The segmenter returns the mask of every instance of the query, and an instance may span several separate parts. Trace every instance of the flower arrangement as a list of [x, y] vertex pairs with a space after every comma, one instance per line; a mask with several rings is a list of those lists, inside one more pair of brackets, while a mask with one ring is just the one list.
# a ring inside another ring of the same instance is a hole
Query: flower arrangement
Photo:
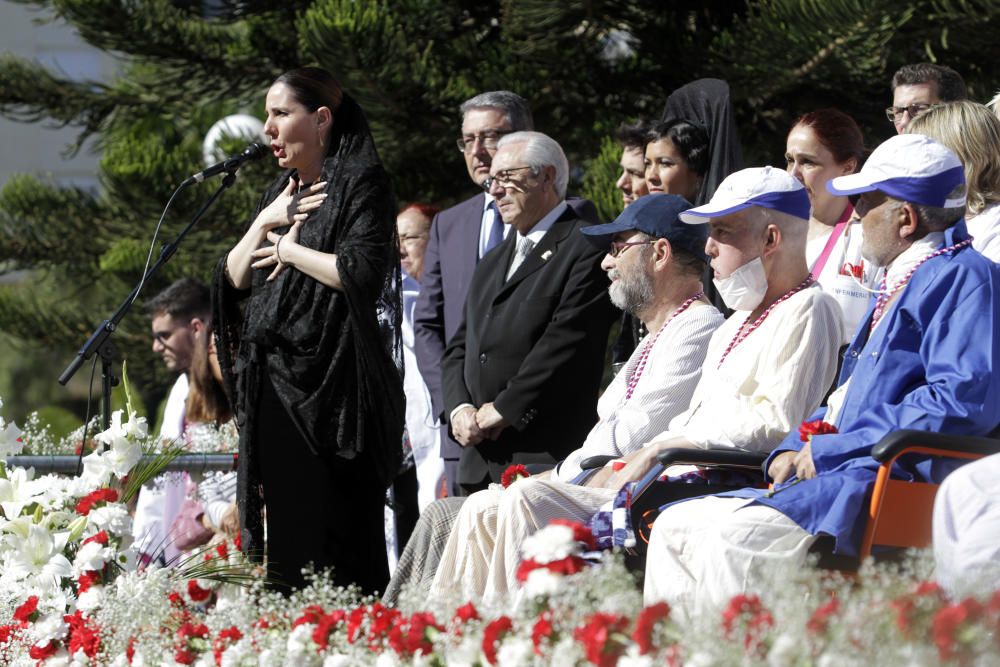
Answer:
[[[0, 468], [0, 665], [144, 667], [154, 665], [193, 665], [197, 667], [394, 665], [503, 667], [529, 665], [625, 667], [736, 665], [995, 665], [1000, 651], [1000, 594], [995, 582], [984, 582], [982, 597], [952, 600], [931, 579], [928, 553], [915, 552], [901, 564], [864, 565], [857, 579], [813, 572], [783, 573], [757, 591], [733, 597], [717, 614], [682, 623], [665, 602], [644, 606], [640, 590], [618, 554], [606, 553], [590, 561], [594, 537], [580, 524], [556, 520], [527, 540], [519, 577], [525, 587], [515, 598], [490, 606], [480, 601], [442, 602], [421, 600], [417, 608], [390, 608], [351, 589], [334, 586], [328, 573], [312, 573], [309, 587], [286, 596], [269, 589], [259, 571], [250, 569], [235, 542], [213, 544], [174, 570], [135, 567], [126, 505], [147, 431], [144, 420], [130, 412], [120, 412], [109, 429], [94, 438], [102, 446], [84, 458], [84, 474], [77, 478], [35, 477], [32, 470]], [[4, 446], [16, 448], [17, 428], [0, 421]]]

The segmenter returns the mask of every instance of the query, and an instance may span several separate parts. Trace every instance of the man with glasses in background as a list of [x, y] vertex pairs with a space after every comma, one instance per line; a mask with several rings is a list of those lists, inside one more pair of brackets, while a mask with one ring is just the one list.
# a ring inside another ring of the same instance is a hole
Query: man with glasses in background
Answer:
[[895, 73], [892, 80], [893, 102], [886, 110], [887, 118], [894, 126], [898, 134], [903, 134], [911, 120], [936, 104], [967, 99], [967, 90], [963, 79], [956, 71], [946, 66], [928, 63], [906, 64]]
[[[475, 267], [484, 255], [502, 242], [507, 231], [489, 194], [481, 191], [474, 196], [437, 214], [432, 222], [424, 260], [424, 272], [414, 314], [415, 352], [418, 366], [430, 392], [434, 416], [442, 415], [441, 361], [446, 345], [459, 326], [468, 287]], [[480, 190], [488, 177], [493, 154], [500, 137], [513, 131], [534, 129], [531, 112], [526, 101], [515, 93], [507, 91], [490, 91], [474, 96], [462, 105], [462, 135], [457, 141], [470, 178]], [[461, 495], [456, 475], [462, 447], [449, 437], [443, 436], [440, 453], [444, 461], [449, 495]]]
[[[159, 439], [170, 445], [180, 444], [184, 430], [187, 398], [189, 388], [187, 374], [197, 342], [206, 335], [211, 319], [211, 303], [209, 288], [193, 278], [183, 278], [171, 284], [146, 304], [146, 310], [151, 318], [152, 351], [161, 356], [169, 372], [179, 374], [169, 393], [160, 424]], [[133, 530], [141, 562], [155, 561], [168, 565], [178, 557], [179, 552], [169, 539], [169, 528], [185, 497], [185, 482], [173, 480], [148, 483], [142, 487], [136, 505]]]
[[604, 252], [589, 244], [577, 230], [597, 220], [582, 216], [565, 202], [569, 166], [560, 145], [543, 133], [519, 132], [502, 137], [492, 161], [488, 189], [504, 222], [512, 228], [506, 240], [477, 264], [469, 286], [462, 322], [446, 350], [441, 368], [445, 413], [456, 441], [462, 446], [458, 477], [464, 491], [471, 492], [498, 481], [510, 464], [556, 463], [581, 442], [597, 418], [596, 409], [608, 332], [614, 314], [599, 261]]

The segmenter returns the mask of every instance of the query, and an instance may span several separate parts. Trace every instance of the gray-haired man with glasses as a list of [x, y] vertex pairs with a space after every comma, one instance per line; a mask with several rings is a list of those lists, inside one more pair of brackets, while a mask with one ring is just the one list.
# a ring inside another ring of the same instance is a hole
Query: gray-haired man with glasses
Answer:
[[[473, 272], [480, 259], [503, 241], [510, 232], [510, 227], [504, 225], [492, 197], [484, 188], [499, 140], [512, 132], [534, 129], [529, 103], [511, 91], [491, 91], [476, 95], [461, 105], [462, 119], [461, 134], [456, 143], [463, 156], [468, 175], [479, 191], [476, 195], [438, 214], [433, 220], [426, 252], [420, 295], [414, 313], [415, 349], [419, 368], [431, 394], [435, 414], [441, 415], [443, 408], [441, 384], [441, 361], [447, 344], [461, 323], [462, 311]], [[448, 482], [449, 495], [461, 495], [457, 480], [457, 468], [462, 446], [450, 438], [444, 438], [441, 450]], [[583, 200], [574, 200], [569, 203], [573, 209], [594, 206]]]
[[[483, 183], [487, 178], [499, 138], [514, 131], [533, 129], [530, 107], [524, 99], [511, 91], [492, 91], [479, 94], [462, 104], [461, 136], [456, 140], [470, 178], [479, 192], [470, 198], [438, 214], [433, 220], [426, 252], [420, 295], [414, 310], [415, 351], [419, 368], [431, 394], [434, 414], [440, 415], [443, 410], [441, 384], [441, 361], [447, 342], [458, 328], [469, 284], [476, 265], [483, 256], [504, 239], [506, 230], [490, 195], [482, 191]], [[449, 496], [461, 493], [457, 480], [457, 467], [462, 447], [446, 436], [442, 441], [441, 452], [445, 465]]]

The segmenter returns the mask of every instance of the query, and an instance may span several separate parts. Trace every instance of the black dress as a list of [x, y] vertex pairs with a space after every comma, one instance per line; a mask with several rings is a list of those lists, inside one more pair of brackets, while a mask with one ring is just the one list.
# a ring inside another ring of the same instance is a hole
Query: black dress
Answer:
[[[344, 291], [335, 290], [294, 269], [286, 269], [274, 282], [265, 282], [269, 271], [254, 270], [250, 290], [235, 290], [225, 276], [225, 257], [217, 266], [213, 292], [213, 307], [220, 363], [234, 400], [240, 432], [239, 503], [243, 549], [258, 560], [264, 549], [262, 508], [266, 506], [268, 567], [276, 581], [297, 588], [303, 585], [301, 568], [312, 562], [318, 570], [332, 566], [337, 584], [358, 584], [367, 594], [383, 588], [388, 579], [383, 522], [384, 494], [401, 465], [404, 413], [399, 332], [400, 286], [394, 199], [361, 109], [346, 95], [337, 111], [331, 152], [324, 162], [321, 179], [327, 181], [327, 199], [300, 227], [299, 244], [335, 255]], [[263, 197], [254, 216], [278, 196], [295, 172], [289, 170], [274, 182]]]

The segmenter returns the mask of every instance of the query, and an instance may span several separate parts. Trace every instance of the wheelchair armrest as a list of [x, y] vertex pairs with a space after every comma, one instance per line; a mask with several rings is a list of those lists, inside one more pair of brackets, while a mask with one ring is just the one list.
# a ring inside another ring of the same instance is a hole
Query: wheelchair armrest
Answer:
[[702, 449], [672, 448], [662, 451], [657, 458], [660, 464], [666, 466], [678, 464], [685, 464], [714, 467], [745, 468], [760, 471], [767, 458], [765, 454], [729, 449]]
[[[915, 430], [900, 430], [888, 434], [872, 447], [871, 456], [881, 463], [888, 462], [911, 448], [919, 448], [925, 453], [932, 453], [947, 457], [951, 452], [957, 455], [968, 454], [984, 456], [1000, 452], [1000, 440], [986, 437], [966, 436]], [[936, 452], [927, 452], [927, 450], [940, 450]]]
[[585, 458], [581, 461], [581, 470], [591, 470], [603, 467], [609, 462], [618, 458], [620, 458], [612, 455], [596, 455]]

